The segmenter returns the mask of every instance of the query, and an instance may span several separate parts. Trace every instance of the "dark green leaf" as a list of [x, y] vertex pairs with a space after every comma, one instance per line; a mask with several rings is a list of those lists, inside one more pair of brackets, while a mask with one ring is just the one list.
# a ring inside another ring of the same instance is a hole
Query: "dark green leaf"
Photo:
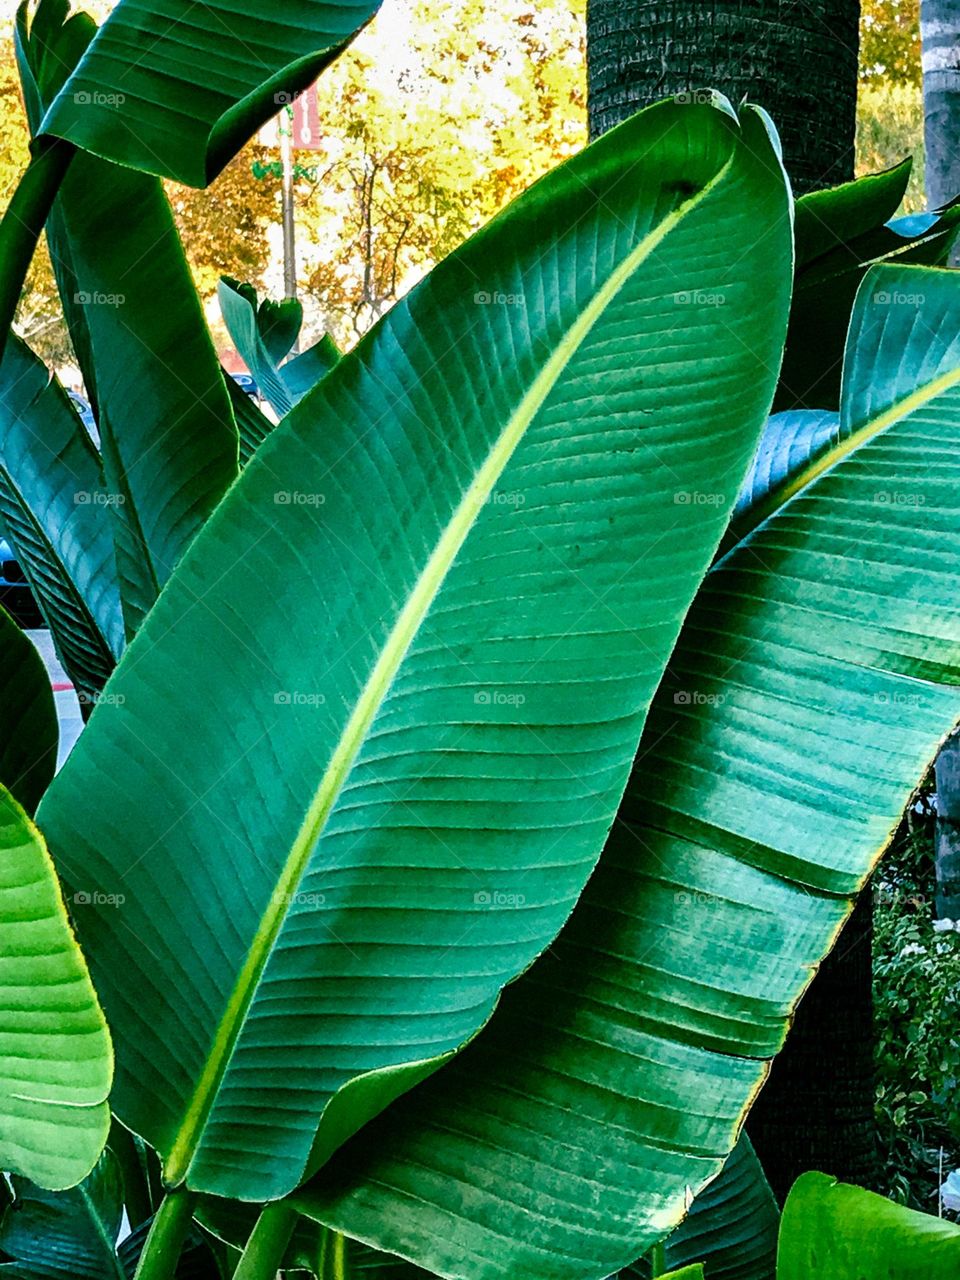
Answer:
[[893, 170], [802, 197], [796, 204], [796, 279], [786, 349], [774, 409], [837, 409], [843, 353], [854, 297], [869, 264], [884, 261], [936, 265], [945, 264], [960, 224], [960, 202], [956, 202], [938, 215], [890, 221], [905, 191], [910, 166], [908, 160]]
[[[709, 1280], [775, 1280], [780, 1211], [749, 1140], [743, 1134], [718, 1176], [696, 1197], [686, 1218], [663, 1244], [665, 1263], [670, 1268], [678, 1268], [699, 1262], [704, 1264]], [[621, 1272], [621, 1280], [649, 1280], [651, 1273], [649, 1259], [644, 1259]]]
[[45, 132], [65, 138], [95, 154], [127, 166], [197, 186], [206, 186], [254, 133], [298, 93], [307, 88], [376, 11], [380, 0], [289, 0], [268, 9], [252, 0], [210, 0], [202, 5], [185, 0], [119, 0], [81, 64], [67, 82], [44, 121]]
[[4, 610], [0, 607], [0, 652], [3, 656], [3, 677], [0, 683], [0, 785], [10, 792], [28, 814], [32, 815], [55, 770], [59, 737], [56, 712], [49, 676], [35, 647]]
[[[60, 282], [76, 289], [68, 317], [82, 315], [78, 354], [91, 360], [84, 379], [95, 387], [109, 513], [113, 521], [127, 634], [133, 635], [182, 553], [238, 473], [237, 436], [222, 376], [160, 181], [88, 156], [79, 156], [62, 184], [50, 230], [54, 258], [64, 264]], [[18, 28], [19, 62], [28, 92], [39, 98], [44, 55], [56, 37], [53, 19], [42, 7], [44, 40], [27, 31], [23, 10]], [[70, 48], [67, 24], [58, 37]]]
[[25, 344], [13, 336], [0, 363], [0, 519], [51, 633], [58, 652], [83, 704], [93, 705], [106, 682], [123, 647], [123, 626], [116, 576], [111, 519], [103, 486], [99, 455], [64, 390]]

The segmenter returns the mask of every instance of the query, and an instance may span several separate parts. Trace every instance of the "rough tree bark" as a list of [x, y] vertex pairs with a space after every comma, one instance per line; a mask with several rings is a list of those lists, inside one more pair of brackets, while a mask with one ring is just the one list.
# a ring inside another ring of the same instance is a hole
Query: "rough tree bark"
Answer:
[[[769, 110], [782, 136], [786, 163], [799, 193], [853, 177], [858, 61], [859, 2], [849, 0], [588, 0], [587, 23], [588, 100], [591, 134], [597, 136], [643, 106], [665, 96], [709, 87], [723, 90], [736, 105], [745, 95]], [[750, 1132], [776, 1193], [783, 1196], [796, 1175], [814, 1167], [869, 1187], [876, 1181], [871, 964], [872, 901], [867, 893], [801, 1005], [789, 1040], [751, 1117]]]
[[875, 1082], [872, 992], [872, 895], [869, 886], [861, 897], [832, 954], [828, 956], [797, 1011], [796, 1021], [748, 1120], [748, 1128], [770, 1185], [781, 1206], [795, 1178], [809, 1169], [821, 1170], [848, 1182], [877, 1190], [880, 1173], [874, 1114]]
[[667, 95], [707, 88], [721, 89], [736, 105], [745, 95], [771, 112], [782, 138], [786, 165], [798, 193], [844, 181], [853, 177], [858, 58], [859, 0], [587, 0], [588, 94], [591, 134], [596, 137], [638, 109]]
[[928, 204], [931, 209], [941, 207], [960, 193], [960, 0], [921, 0], [921, 24], [925, 137], [925, 178]]
[[938, 918], [960, 920], [960, 731], [954, 731], [941, 750], [936, 762], [937, 815], [935, 841], [936, 894], [935, 909]]

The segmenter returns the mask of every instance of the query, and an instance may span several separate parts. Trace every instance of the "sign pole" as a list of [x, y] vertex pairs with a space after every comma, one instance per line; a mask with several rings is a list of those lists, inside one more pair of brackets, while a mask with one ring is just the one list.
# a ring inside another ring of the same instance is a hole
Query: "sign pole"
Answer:
[[284, 255], [284, 286], [286, 299], [294, 299], [297, 295], [297, 277], [294, 208], [293, 119], [293, 110], [287, 106], [279, 123], [282, 176], [283, 249]]

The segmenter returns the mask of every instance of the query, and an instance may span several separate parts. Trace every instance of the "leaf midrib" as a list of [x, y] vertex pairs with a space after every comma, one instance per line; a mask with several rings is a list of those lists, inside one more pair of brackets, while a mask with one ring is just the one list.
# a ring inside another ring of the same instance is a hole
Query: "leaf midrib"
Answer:
[[831, 448], [810, 461], [754, 507], [746, 509], [744, 522], [736, 529], [736, 538], [725, 553], [720, 556], [712, 568], [717, 568], [741, 546], [743, 542], [782, 510], [790, 500], [813, 485], [825, 473], [841, 463], [851, 454], [895, 424], [960, 383], [960, 363], [953, 369], [940, 375], [893, 403], [874, 418], [870, 418]]
[[733, 144], [730, 154], [711, 179], [696, 193], [673, 210], [629, 252], [609, 276], [558, 343], [501, 432], [447, 524], [387, 638], [334, 751], [270, 899], [224, 1011], [199, 1080], [165, 1164], [165, 1180], [174, 1186], [186, 1177], [259, 982], [298, 885], [367, 733], [411, 644], [484, 505], [536, 415], [591, 329], [627, 280], [667, 237], [722, 181], [732, 165], [738, 146]]

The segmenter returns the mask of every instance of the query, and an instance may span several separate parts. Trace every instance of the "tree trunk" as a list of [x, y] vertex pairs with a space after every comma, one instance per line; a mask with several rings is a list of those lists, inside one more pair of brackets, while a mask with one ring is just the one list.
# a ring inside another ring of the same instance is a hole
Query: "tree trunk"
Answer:
[[[786, 165], [799, 193], [853, 177], [858, 63], [858, 0], [632, 0], [587, 0], [587, 65], [591, 132], [595, 137], [642, 107], [664, 96], [707, 88], [722, 89], [735, 105], [745, 96], [769, 110], [782, 137]], [[775, 1192], [782, 1197], [797, 1174], [813, 1167], [871, 1186], [876, 1180], [871, 962], [872, 898], [866, 892], [835, 949], [802, 1002], [788, 1042], [753, 1113], [750, 1132]]]
[[935, 913], [938, 918], [956, 920], [960, 919], [960, 731], [954, 731], [941, 750], [936, 761], [936, 779], [937, 813], [935, 843], [936, 897]]
[[588, 101], [591, 135], [597, 136], [642, 107], [668, 95], [711, 88], [723, 91], [736, 106], [745, 96], [769, 111], [781, 135], [786, 166], [798, 194], [853, 178], [859, 35], [859, 1], [855, 0], [643, 0], [588, 0], [587, 21]]
[[925, 141], [925, 179], [928, 205], [932, 210], [940, 207], [960, 194], [960, 0], [921, 0], [921, 23]]
[[880, 1173], [874, 1114], [875, 1081], [872, 1000], [872, 894], [869, 887], [862, 895], [833, 952], [827, 957], [799, 1008], [785, 1047], [773, 1063], [770, 1079], [750, 1114], [747, 1128], [774, 1193], [781, 1205], [798, 1175], [813, 1168], [869, 1189], [876, 1189]]

